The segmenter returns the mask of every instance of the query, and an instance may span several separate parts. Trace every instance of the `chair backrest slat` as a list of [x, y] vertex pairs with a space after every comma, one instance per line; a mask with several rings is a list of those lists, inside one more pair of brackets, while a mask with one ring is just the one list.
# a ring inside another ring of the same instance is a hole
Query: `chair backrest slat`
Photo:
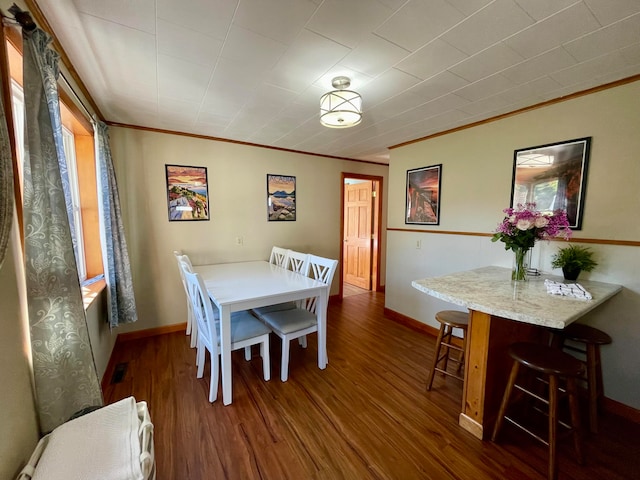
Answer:
[[196, 273], [193, 272], [186, 261], [181, 260], [181, 264], [187, 285], [189, 297], [195, 321], [197, 322], [199, 339], [205, 341], [207, 347], [215, 358], [218, 353], [218, 347], [216, 327], [215, 322], [216, 318], [213, 310], [213, 306], [201, 277]]
[[192, 264], [188, 256], [185, 253], [184, 255], [177, 251], [173, 251], [177, 261], [181, 279], [187, 298], [187, 304], [189, 309], [189, 313], [191, 313], [191, 304], [189, 300], [189, 294], [187, 285], [186, 280], [184, 274], [184, 269], [181, 262], [184, 262], [188, 268], [188, 270], [192, 272], [193, 270]]
[[184, 289], [185, 287], [185, 293], [187, 289], [186, 282], [184, 276], [184, 275], [180, 262], [183, 256], [179, 251], [175, 251], [173, 252], [177, 262], [181, 279]]
[[309, 273], [309, 255], [305, 253], [289, 250], [288, 253], [288, 261], [286, 267], [287, 268], [297, 273], [299, 273], [307, 277]]
[[284, 268], [288, 267], [287, 266], [287, 257], [289, 250], [277, 246], [273, 246], [272, 249], [269, 260], [269, 263], [280, 266]]
[[[338, 261], [321, 257], [315, 255], [309, 254], [308, 257], [309, 270], [310, 276], [316, 280], [326, 284], [330, 289], [334, 274], [337, 268]], [[317, 302], [315, 297], [307, 299], [306, 309], [314, 313], [318, 307]]]

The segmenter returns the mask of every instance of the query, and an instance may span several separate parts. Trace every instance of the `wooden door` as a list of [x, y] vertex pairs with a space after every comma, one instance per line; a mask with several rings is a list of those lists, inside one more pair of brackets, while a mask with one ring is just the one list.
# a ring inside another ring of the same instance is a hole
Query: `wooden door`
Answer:
[[343, 277], [345, 282], [369, 290], [371, 289], [371, 263], [372, 241], [372, 181], [366, 181], [359, 183], [345, 185], [344, 226], [344, 240]]

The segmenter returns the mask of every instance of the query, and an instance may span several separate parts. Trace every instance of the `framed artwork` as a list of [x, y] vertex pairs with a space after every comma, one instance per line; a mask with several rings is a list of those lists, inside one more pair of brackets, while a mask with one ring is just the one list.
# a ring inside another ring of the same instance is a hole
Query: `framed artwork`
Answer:
[[296, 221], [296, 177], [292, 176], [267, 174], [267, 193], [268, 221]]
[[587, 137], [557, 143], [525, 148], [514, 151], [514, 159], [511, 198], [511, 206], [515, 207], [519, 203], [535, 203], [538, 210], [545, 212], [552, 212], [559, 209], [565, 210], [571, 230], [581, 230], [591, 138]]
[[209, 207], [208, 194], [207, 171], [206, 167], [200, 167], [177, 165], [165, 165], [166, 169], [166, 175], [168, 210], [169, 221], [186, 221], [209, 220]]
[[441, 178], [442, 164], [432, 166], [413, 169], [407, 171], [406, 189], [406, 209], [405, 224], [438, 225], [439, 222]]

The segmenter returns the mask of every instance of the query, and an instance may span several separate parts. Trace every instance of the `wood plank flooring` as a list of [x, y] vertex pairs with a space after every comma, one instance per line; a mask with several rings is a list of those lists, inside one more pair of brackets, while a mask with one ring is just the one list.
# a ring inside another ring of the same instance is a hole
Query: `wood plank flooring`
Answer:
[[364, 294], [369, 292], [371, 291], [345, 282], [344, 284], [343, 282], [343, 297], [348, 297], [350, 296]]
[[[183, 332], [117, 343], [113, 355], [114, 363], [128, 362], [128, 369], [121, 383], [109, 385], [103, 393], [108, 404], [130, 395], [147, 402], [155, 428], [155, 443], [158, 480], [239, 479], [476, 479], [546, 479], [547, 463], [546, 448], [506, 425], [500, 444], [478, 440], [457, 426], [461, 397], [461, 383], [437, 375], [431, 393], [424, 389], [436, 339], [390, 320], [383, 315], [384, 294], [373, 292], [350, 297], [329, 306], [328, 349], [329, 366], [323, 372], [317, 368], [316, 335], [310, 336], [307, 350], [292, 342], [289, 381], [279, 381], [280, 338], [273, 336], [271, 343], [272, 381], [264, 382], [257, 347], [250, 362], [245, 362], [242, 351], [233, 352], [233, 405], [223, 406], [220, 393], [215, 404], [208, 403], [209, 361], [203, 379], [196, 379], [195, 354]], [[585, 466], [575, 463], [569, 438], [559, 443], [559, 480], [591, 479], [624, 480], [640, 478], [640, 427], [610, 414], [602, 416], [599, 435], [585, 435]]]

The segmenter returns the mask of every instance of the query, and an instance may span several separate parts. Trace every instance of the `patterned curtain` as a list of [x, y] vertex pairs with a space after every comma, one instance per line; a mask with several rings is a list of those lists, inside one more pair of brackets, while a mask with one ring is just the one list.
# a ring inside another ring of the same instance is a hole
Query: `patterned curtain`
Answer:
[[69, 419], [74, 413], [91, 406], [102, 405], [103, 400], [90, 342], [78, 276], [62, 176], [65, 172], [64, 157], [60, 158], [62, 141], [56, 79], [58, 75], [58, 55], [48, 47], [51, 38], [40, 29], [29, 31], [23, 29], [24, 56], [25, 142], [24, 178], [24, 208], [25, 268], [36, 396], [41, 432], [48, 432]]
[[[6, 253], [12, 224], [13, 206], [13, 179], [12, 160], [7, 123], [2, 95], [0, 95], [0, 269], [2, 266]], [[0, 93], [2, 90], [3, 76], [0, 74]]]
[[118, 326], [119, 324], [130, 323], [137, 321], [137, 314], [132, 282], [128, 252], [123, 227], [116, 179], [109, 145], [108, 128], [103, 122], [96, 122], [98, 143], [99, 183], [99, 190], [102, 196], [101, 209], [105, 256], [105, 275], [109, 296], [109, 319], [111, 328]]

